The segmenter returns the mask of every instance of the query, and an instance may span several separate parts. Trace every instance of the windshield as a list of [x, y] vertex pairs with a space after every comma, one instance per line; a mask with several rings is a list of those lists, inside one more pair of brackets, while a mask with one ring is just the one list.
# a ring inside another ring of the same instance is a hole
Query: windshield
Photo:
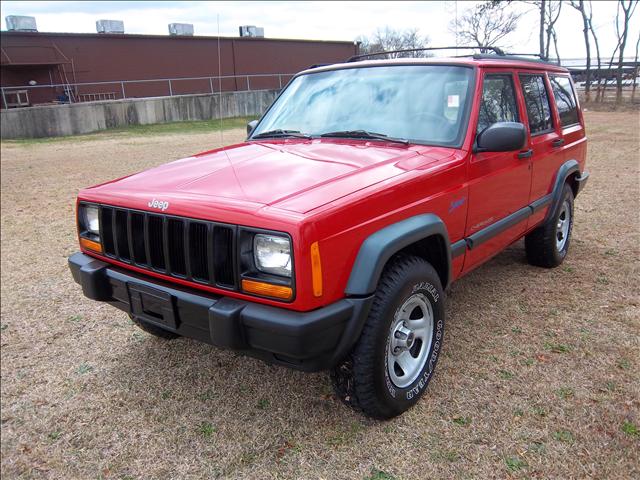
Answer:
[[459, 146], [466, 129], [469, 91], [472, 84], [473, 69], [467, 67], [440, 65], [402, 65], [342, 69], [301, 75], [293, 80], [261, 120], [251, 137], [275, 131], [294, 132], [315, 136], [336, 132], [370, 132], [426, 144], [452, 146]]

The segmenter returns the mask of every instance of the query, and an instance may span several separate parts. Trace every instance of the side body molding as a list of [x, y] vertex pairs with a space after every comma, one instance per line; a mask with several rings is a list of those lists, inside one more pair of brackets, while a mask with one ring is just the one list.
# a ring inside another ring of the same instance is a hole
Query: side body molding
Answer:
[[[544, 220], [546, 222], [556, 210], [562, 198], [563, 187], [568, 177], [575, 174], [580, 174], [578, 161], [571, 159], [562, 164], [557, 171], [551, 192], [537, 199], [528, 205], [499, 220], [488, 226], [465, 238], [466, 243], [469, 250], [473, 249], [513, 226], [519, 223], [549, 205], [549, 209]], [[578, 192], [588, 178], [588, 173], [584, 172], [582, 175], [577, 177], [578, 187]]]
[[346, 296], [362, 296], [371, 294], [375, 291], [384, 266], [391, 257], [400, 250], [418, 241], [434, 235], [440, 236], [447, 253], [447, 283], [451, 278], [451, 255], [449, 238], [445, 224], [436, 214], [420, 214], [390, 225], [372, 234], [362, 243], [351, 272], [345, 292]]

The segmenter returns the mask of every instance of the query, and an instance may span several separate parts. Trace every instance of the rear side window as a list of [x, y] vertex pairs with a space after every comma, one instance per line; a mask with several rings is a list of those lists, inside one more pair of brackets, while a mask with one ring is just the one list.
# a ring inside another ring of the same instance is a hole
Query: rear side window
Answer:
[[577, 108], [577, 104], [570, 80], [568, 77], [556, 76], [558, 77], [550, 77], [551, 86], [557, 107], [560, 119], [560, 122], [563, 127], [578, 124], [579, 122]]
[[483, 91], [478, 122], [477, 133], [481, 132], [493, 124], [499, 122], [518, 122], [519, 118], [514, 86], [512, 76], [507, 74], [486, 75], [483, 82]]
[[520, 78], [526, 106], [531, 136], [548, 132], [553, 129], [553, 124], [548, 94], [545, 86], [544, 77], [541, 75], [528, 75], [522, 74]]

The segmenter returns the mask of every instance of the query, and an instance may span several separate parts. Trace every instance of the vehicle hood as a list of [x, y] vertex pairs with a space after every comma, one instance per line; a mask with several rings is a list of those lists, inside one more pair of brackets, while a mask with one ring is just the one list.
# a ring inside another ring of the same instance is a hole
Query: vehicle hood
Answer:
[[408, 146], [384, 142], [348, 141], [328, 139], [300, 140], [296, 139], [265, 142], [250, 142], [202, 153], [163, 165], [90, 189], [92, 196], [137, 200], [134, 204], [142, 205], [155, 199], [180, 203], [181, 199], [203, 201], [244, 207], [251, 209], [272, 206], [298, 213], [304, 213], [341, 197], [414, 169], [451, 156], [453, 150], [440, 147]]

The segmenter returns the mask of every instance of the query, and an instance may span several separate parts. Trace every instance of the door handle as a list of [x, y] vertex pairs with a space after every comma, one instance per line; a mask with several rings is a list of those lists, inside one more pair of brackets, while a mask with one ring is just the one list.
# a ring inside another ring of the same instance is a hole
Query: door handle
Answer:
[[557, 139], [552, 141], [552, 146], [555, 148], [562, 146], [565, 142], [566, 141], [562, 138]]
[[529, 158], [533, 155], [533, 151], [534, 150], [530, 149], [526, 151], [520, 151], [522, 152], [518, 153], [518, 158], [521, 159], [525, 158]]

